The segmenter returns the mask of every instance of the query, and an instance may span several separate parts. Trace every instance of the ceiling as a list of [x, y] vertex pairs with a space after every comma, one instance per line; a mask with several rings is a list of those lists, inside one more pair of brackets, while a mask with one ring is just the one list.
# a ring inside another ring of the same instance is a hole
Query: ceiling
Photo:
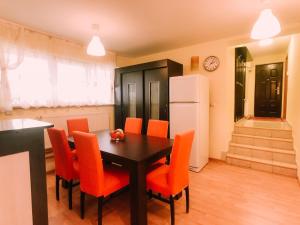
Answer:
[[[106, 49], [124, 56], [139, 56], [198, 43], [244, 34], [249, 35], [251, 28], [258, 16], [260, 11], [264, 7], [261, 0], [142, 0], [42, 0], [0, 0], [0, 17], [4, 19], [61, 37], [87, 44], [93, 33], [90, 25], [96, 23], [100, 25], [100, 35]], [[268, 4], [280, 21], [283, 28], [296, 24], [300, 24], [300, 0], [270, 0]]]
[[285, 36], [281, 37], [278, 37], [273, 39], [273, 43], [271, 45], [265, 46], [261, 46], [260, 47], [259, 42], [254, 42], [246, 44], [247, 47], [250, 53], [253, 58], [266, 56], [273, 55], [280, 55], [287, 54], [290, 40], [290, 36]]

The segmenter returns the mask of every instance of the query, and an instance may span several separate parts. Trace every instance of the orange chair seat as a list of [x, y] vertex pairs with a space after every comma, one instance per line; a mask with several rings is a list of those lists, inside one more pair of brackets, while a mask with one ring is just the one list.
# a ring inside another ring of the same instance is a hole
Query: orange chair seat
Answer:
[[117, 166], [109, 165], [104, 167], [104, 197], [105, 197], [128, 185], [129, 183], [129, 176], [128, 172]]
[[161, 193], [163, 196], [168, 197], [173, 194], [178, 194], [176, 193], [171, 193], [170, 185], [168, 183], [168, 177], [167, 177], [170, 169], [168, 165], [161, 165], [161, 166], [152, 171], [148, 173], [146, 178], [147, 182], [147, 190], [152, 190], [152, 191]]

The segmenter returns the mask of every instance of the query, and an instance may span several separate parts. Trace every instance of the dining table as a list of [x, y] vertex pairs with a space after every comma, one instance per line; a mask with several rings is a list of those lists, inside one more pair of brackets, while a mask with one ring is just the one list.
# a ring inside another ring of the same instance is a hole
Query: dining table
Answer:
[[[100, 131], [92, 132], [98, 137], [99, 150], [103, 160], [119, 164], [128, 169], [130, 176], [129, 182], [130, 196], [130, 213], [131, 225], [147, 225], [147, 204], [146, 181], [147, 168], [153, 163], [162, 158], [170, 155], [172, 150], [173, 140], [166, 138], [160, 138], [137, 134], [132, 134], [126, 133], [124, 141], [115, 141], [111, 140], [109, 129]], [[68, 140], [71, 147], [76, 148], [73, 137], [69, 137]]]

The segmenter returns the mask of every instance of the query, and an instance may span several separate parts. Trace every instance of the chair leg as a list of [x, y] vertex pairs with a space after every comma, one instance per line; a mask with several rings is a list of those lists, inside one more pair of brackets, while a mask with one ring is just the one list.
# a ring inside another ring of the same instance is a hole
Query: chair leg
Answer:
[[73, 180], [70, 180], [68, 183], [68, 196], [69, 200], [68, 198], [69, 202], [69, 208], [71, 211], [72, 207], [72, 194]]
[[57, 174], [56, 176], [56, 200], [59, 201], [59, 184], [60, 178]]
[[103, 201], [103, 197], [98, 197], [98, 225], [102, 225], [102, 211]]
[[149, 200], [152, 199], [153, 195], [152, 190], [149, 190], [148, 193]]
[[189, 187], [188, 185], [185, 189], [186, 197], [186, 213], [189, 213]]
[[172, 195], [171, 194], [169, 201], [170, 199], [170, 204], [171, 218], [171, 225], [175, 225], [175, 214], [174, 199]]
[[81, 219], [84, 219], [84, 207], [85, 197], [85, 193], [81, 191], [80, 194], [80, 211]]

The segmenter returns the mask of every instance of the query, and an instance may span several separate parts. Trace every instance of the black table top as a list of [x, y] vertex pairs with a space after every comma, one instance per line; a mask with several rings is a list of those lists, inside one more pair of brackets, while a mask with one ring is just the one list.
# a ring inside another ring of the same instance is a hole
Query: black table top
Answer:
[[[111, 140], [109, 130], [102, 130], [104, 131], [92, 132], [97, 135], [100, 149], [101, 153], [108, 154], [121, 157], [128, 160], [139, 162], [147, 160], [151, 158], [155, 158], [159, 159], [166, 155], [166, 152], [170, 153], [173, 145], [173, 140], [164, 138], [151, 137], [143, 135], [131, 134], [126, 134], [124, 141], [115, 142]], [[74, 143], [74, 139], [71, 137], [68, 138], [69, 142]]]
[[28, 129], [41, 128], [46, 128], [53, 127], [53, 124], [46, 122], [30, 119], [11, 119], [9, 120], [0, 120], [0, 133], [3, 132], [8, 132], [12, 131]]

